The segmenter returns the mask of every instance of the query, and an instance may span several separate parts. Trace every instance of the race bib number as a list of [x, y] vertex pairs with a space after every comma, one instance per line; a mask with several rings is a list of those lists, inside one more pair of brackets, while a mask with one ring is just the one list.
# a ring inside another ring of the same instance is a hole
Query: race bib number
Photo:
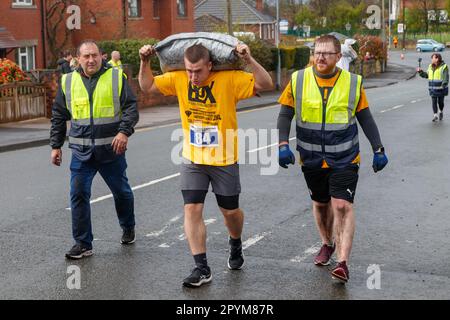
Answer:
[[218, 135], [219, 137], [218, 130], [218, 126], [204, 127], [199, 127], [194, 125], [190, 125], [190, 144], [199, 147], [215, 147], [219, 146]]

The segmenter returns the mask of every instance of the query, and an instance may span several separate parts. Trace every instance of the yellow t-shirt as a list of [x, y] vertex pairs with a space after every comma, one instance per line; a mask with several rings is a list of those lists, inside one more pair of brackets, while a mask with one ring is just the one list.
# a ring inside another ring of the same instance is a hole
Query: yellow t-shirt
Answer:
[[241, 71], [226, 71], [212, 72], [208, 78], [201, 87], [192, 85], [185, 71], [179, 71], [169, 72], [154, 78], [155, 85], [162, 94], [166, 96], [172, 95], [178, 97], [179, 106], [184, 138], [183, 145], [183, 157], [197, 164], [220, 166], [230, 165], [238, 162], [237, 124], [236, 105], [239, 100], [250, 98], [254, 95], [254, 84], [255, 80], [253, 74]]
[[[339, 71], [334, 77], [327, 79], [321, 78], [316, 75], [315, 76], [318, 85], [323, 91], [323, 98], [325, 102], [329, 95], [330, 90], [335, 84], [341, 71]], [[294, 98], [292, 92], [292, 87], [291, 82], [289, 82], [278, 101], [280, 104], [295, 108], [295, 103]], [[361, 85], [361, 92], [360, 97], [356, 111], [359, 112], [364, 109], [368, 107], [368, 101], [364, 89]], [[351, 162], [354, 163], [360, 163], [360, 154]], [[328, 168], [328, 165], [324, 159], [322, 166], [322, 168]]]

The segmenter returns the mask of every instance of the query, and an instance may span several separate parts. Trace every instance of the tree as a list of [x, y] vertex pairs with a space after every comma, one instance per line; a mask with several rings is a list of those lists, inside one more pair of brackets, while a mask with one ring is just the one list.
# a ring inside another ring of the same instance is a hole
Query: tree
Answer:
[[56, 65], [56, 61], [59, 59], [60, 53], [66, 46], [69, 39], [69, 30], [66, 28], [65, 23], [66, 12], [68, 7], [77, 2], [72, 0], [50, 0], [46, 2], [46, 8], [45, 12], [46, 22], [46, 26], [48, 49], [51, 56], [51, 65]]

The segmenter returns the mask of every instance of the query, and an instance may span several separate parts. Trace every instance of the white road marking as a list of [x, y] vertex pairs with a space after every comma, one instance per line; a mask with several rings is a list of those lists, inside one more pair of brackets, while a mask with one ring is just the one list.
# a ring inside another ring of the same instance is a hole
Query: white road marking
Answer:
[[[257, 152], [258, 151], [276, 146], [278, 145], [278, 143], [274, 143], [270, 145], [269, 145], [254, 149], [246, 151], [249, 153]], [[293, 138], [289, 138], [289, 141], [294, 140], [297, 138], [295, 137], [291, 137]]]
[[164, 248], [168, 248], [171, 246], [166, 243], [162, 243], [164, 244], [161, 244], [157, 247]]
[[[175, 174], [169, 175], [165, 177], [151, 181], [147, 183], [136, 186], [132, 188], [133, 191], [136, 190], [152, 185], [168, 180], [175, 178], [181, 175], [179, 174], [181, 173], [177, 173]], [[90, 201], [90, 205], [91, 204], [105, 200], [113, 197], [112, 193], [107, 195], [103, 196], [97, 198]], [[66, 208], [66, 210], [71, 210], [70, 206], [69, 208]]]
[[317, 243], [316, 243], [312, 246], [308, 248], [307, 248], [301, 256], [297, 256], [289, 260], [292, 262], [294, 262], [298, 263], [302, 262], [311, 256], [319, 251], [323, 243], [319, 242]]
[[398, 105], [391, 108], [385, 109], [386, 110], [381, 110], [380, 113], [382, 113], [390, 111], [401, 108], [402, 107], [404, 107], [403, 103], [402, 105]]
[[170, 219], [169, 223], [168, 223], [160, 230], [151, 232], [146, 235], [146, 237], [158, 237], [166, 232], [166, 231], [174, 222], [178, 221], [181, 217], [182, 216], [177, 216], [171, 219]]
[[262, 234], [258, 234], [248, 239], [242, 243], [242, 246], [243, 250], [244, 250], [255, 244], [264, 238], [272, 233], [271, 231], [267, 232], [263, 232]]

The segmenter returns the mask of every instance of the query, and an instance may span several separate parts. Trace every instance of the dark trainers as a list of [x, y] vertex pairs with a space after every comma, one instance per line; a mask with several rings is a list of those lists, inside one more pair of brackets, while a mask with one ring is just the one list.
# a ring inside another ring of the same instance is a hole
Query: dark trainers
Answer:
[[443, 112], [441, 112], [443, 111], [439, 112], [439, 120], [443, 120]]
[[231, 270], [239, 270], [243, 267], [244, 263], [244, 257], [242, 249], [242, 244], [238, 245], [240, 246], [230, 246], [230, 254], [228, 258], [228, 268]]
[[136, 239], [135, 236], [135, 232], [134, 227], [133, 229], [125, 230], [123, 230], [123, 234], [121, 239], [121, 243], [124, 244], [130, 244], [134, 243]]
[[80, 258], [91, 256], [93, 253], [92, 248], [85, 248], [78, 244], [75, 244], [65, 255], [66, 258], [69, 259], [82, 259]]
[[335, 250], [335, 246], [334, 244], [331, 246], [324, 244], [321, 248], [318, 254], [315, 258], [314, 260], [314, 264], [320, 266], [325, 266], [330, 264], [330, 260], [332, 255]]
[[199, 287], [203, 284], [208, 283], [212, 280], [212, 277], [211, 272], [209, 267], [206, 267], [201, 269], [197, 267], [195, 267], [192, 271], [192, 272], [188, 277], [183, 280], [183, 285], [186, 287], [192, 287], [194, 288]]
[[341, 262], [338, 262], [338, 263], [335, 268], [331, 271], [332, 278], [335, 279], [336, 279], [344, 283], [345, 283], [348, 281], [349, 277], [349, 273], [348, 268], [345, 261]]

